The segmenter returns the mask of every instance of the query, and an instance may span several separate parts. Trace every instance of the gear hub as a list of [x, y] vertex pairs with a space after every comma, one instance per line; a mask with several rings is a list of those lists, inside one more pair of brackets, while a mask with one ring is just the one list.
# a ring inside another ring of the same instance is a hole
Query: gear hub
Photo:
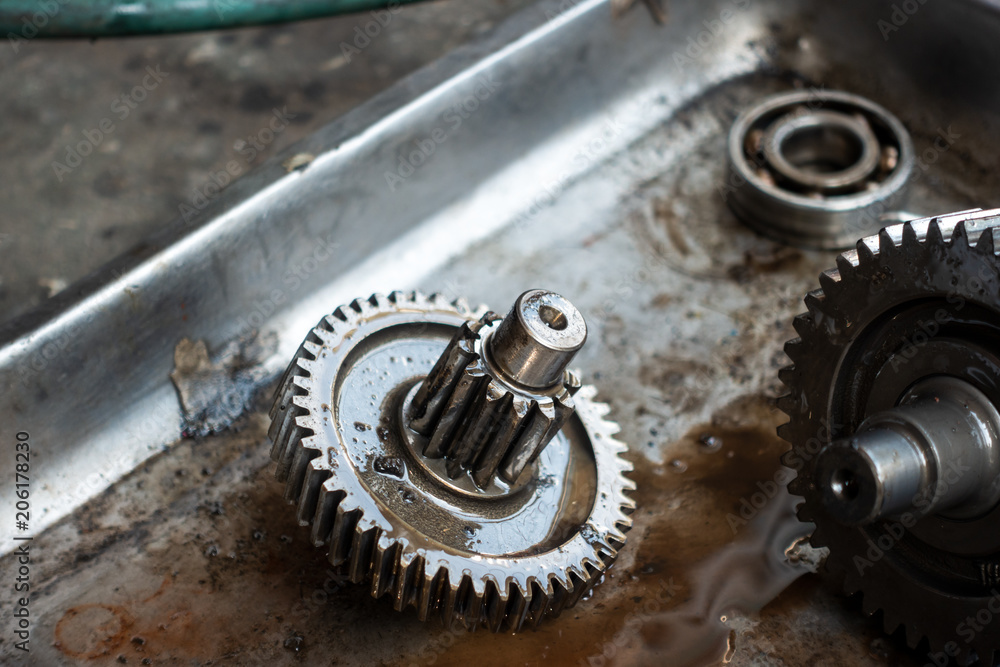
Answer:
[[321, 320], [302, 344], [280, 383], [271, 412], [272, 456], [287, 499], [297, 505], [299, 525], [312, 526], [311, 538], [355, 583], [369, 583], [373, 597], [391, 596], [397, 611], [413, 606], [422, 620], [438, 613], [448, 625], [486, 626], [495, 631], [533, 625], [575, 603], [612, 563], [624, 542], [634, 504], [626, 495], [635, 485], [623, 475], [632, 467], [619, 456], [627, 448], [613, 438], [618, 426], [605, 420], [608, 408], [566, 368], [587, 337], [584, 318], [566, 299], [550, 291], [532, 290], [521, 295], [505, 318], [418, 293], [378, 295], [343, 306]]
[[847, 593], [862, 593], [866, 612], [882, 611], [885, 630], [892, 633], [902, 624], [912, 648], [926, 636], [934, 653], [992, 664], [1000, 647], [1000, 623], [983, 624], [979, 631], [963, 631], [966, 621], [994, 608], [1000, 598], [1000, 330], [1000, 263], [995, 247], [1000, 211], [973, 210], [891, 226], [839, 256], [836, 269], [820, 275], [821, 288], [806, 297], [807, 312], [793, 322], [799, 337], [784, 346], [793, 364], [780, 373], [790, 392], [778, 404], [791, 420], [778, 431], [792, 445], [783, 462], [798, 471], [788, 490], [804, 498], [798, 518], [815, 524], [812, 545], [829, 548], [828, 569], [844, 578]]

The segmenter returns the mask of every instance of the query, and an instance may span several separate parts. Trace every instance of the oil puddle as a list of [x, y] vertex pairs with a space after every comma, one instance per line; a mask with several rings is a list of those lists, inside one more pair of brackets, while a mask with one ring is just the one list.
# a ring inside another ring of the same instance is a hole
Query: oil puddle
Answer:
[[[692, 429], [681, 442], [669, 449], [676, 456], [667, 465], [668, 474], [646, 471], [637, 483], [651, 490], [649, 503], [665, 506], [669, 511], [650, 524], [648, 534], [642, 540], [636, 560], [661, 563], [662, 572], [675, 572], [674, 580], [685, 590], [678, 603], [646, 616], [633, 630], [625, 625], [610, 642], [622, 650], [588, 657], [587, 664], [670, 665], [703, 665], [728, 663], [736, 649], [737, 634], [727, 623], [734, 613], [745, 614], [759, 611], [795, 580], [815, 567], [810, 561], [788, 556], [788, 551], [801, 549], [800, 541], [810, 530], [794, 516], [795, 499], [784, 488], [792, 473], [778, 465], [778, 457], [786, 446], [776, 437], [774, 427], [784, 419], [766, 400], [753, 398], [740, 400], [717, 413], [712, 423]], [[669, 475], [669, 471], [685, 470], [680, 476]]]

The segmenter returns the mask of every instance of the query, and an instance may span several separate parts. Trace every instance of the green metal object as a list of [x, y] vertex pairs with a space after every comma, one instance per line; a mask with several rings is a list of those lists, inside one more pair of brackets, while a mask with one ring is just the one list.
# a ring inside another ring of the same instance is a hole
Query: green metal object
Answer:
[[376, 10], [391, 11], [400, 5], [421, 0], [6, 0], [0, 4], [0, 34], [9, 40], [26, 39], [37, 37], [95, 37], [197, 31], [286, 22], [340, 14]]

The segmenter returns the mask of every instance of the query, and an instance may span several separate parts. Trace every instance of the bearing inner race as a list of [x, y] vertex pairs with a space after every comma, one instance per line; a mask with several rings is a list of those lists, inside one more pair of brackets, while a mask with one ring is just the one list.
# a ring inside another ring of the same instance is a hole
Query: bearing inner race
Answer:
[[765, 133], [763, 139], [763, 153], [769, 166], [794, 189], [832, 194], [840, 190], [861, 188], [879, 165], [881, 149], [878, 140], [867, 123], [855, 117], [832, 110], [800, 113], [792, 112], [775, 122]]

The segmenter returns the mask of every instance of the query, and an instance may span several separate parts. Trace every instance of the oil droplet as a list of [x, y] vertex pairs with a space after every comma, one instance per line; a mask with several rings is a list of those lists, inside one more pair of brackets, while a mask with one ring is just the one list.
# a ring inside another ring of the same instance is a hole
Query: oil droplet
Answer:
[[679, 459], [674, 459], [669, 463], [670, 470], [676, 473], [682, 473], [688, 470], [688, 465], [683, 461]]
[[723, 444], [722, 439], [706, 432], [699, 436], [699, 442], [706, 451], [714, 452], [720, 450]]

